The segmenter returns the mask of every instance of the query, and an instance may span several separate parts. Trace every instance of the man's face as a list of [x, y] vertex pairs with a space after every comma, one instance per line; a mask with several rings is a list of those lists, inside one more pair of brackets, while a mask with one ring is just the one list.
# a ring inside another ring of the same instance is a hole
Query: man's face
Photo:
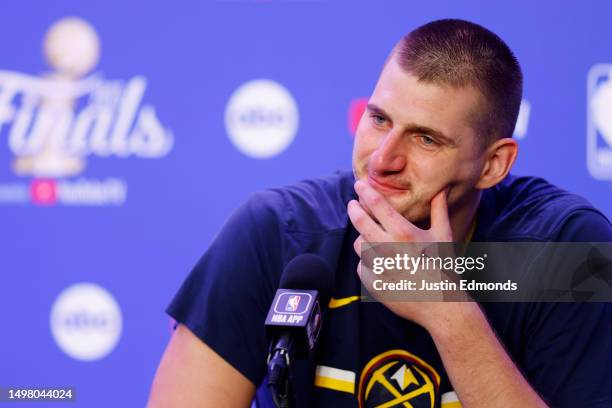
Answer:
[[356, 178], [367, 182], [386, 197], [395, 209], [410, 221], [418, 224], [428, 222], [431, 200], [439, 192], [448, 188], [448, 202], [450, 215], [469, 201], [484, 164], [484, 157], [474, 125], [474, 118], [482, 109], [482, 98], [480, 93], [472, 87], [455, 88], [418, 82], [416, 77], [404, 71], [392, 57], [383, 70], [356, 132], [353, 153], [353, 168]]

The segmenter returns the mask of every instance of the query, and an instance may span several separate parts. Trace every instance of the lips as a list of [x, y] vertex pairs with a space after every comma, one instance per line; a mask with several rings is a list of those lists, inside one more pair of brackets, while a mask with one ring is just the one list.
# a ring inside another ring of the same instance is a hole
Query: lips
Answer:
[[404, 192], [408, 189], [393, 184], [384, 182], [377, 179], [371, 176], [368, 176], [368, 183], [375, 189], [380, 192], [391, 193], [399, 193]]

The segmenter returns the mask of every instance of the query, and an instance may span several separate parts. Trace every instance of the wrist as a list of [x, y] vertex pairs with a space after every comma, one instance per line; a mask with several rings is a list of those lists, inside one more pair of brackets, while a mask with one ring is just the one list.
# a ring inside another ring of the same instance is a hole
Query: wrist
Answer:
[[436, 343], [440, 342], [444, 344], [448, 341], [454, 341], [468, 333], [472, 333], [488, 326], [486, 318], [479, 305], [475, 302], [445, 302], [444, 314], [433, 319], [428, 319], [423, 325], [432, 337]]

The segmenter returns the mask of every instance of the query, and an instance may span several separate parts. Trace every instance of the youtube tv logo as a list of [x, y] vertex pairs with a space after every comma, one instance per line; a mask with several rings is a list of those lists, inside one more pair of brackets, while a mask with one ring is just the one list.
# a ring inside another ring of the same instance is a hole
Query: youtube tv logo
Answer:
[[39, 205], [52, 205], [56, 204], [57, 200], [57, 185], [55, 180], [45, 179], [34, 179], [31, 183], [30, 190], [32, 203]]
[[357, 127], [365, 111], [368, 102], [368, 98], [360, 98], [352, 101], [349, 106], [348, 117], [348, 128], [350, 133], [354, 136], [356, 132]]

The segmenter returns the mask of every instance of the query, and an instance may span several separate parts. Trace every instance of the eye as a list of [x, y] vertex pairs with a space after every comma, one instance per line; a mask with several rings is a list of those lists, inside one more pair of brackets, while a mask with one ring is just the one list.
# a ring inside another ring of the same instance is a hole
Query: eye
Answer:
[[374, 123], [379, 126], [384, 125], [386, 122], [386, 118], [379, 114], [373, 113], [370, 115]]
[[427, 146], [432, 146], [436, 145], [436, 141], [432, 138], [427, 135], [421, 135], [419, 136], [423, 144]]

